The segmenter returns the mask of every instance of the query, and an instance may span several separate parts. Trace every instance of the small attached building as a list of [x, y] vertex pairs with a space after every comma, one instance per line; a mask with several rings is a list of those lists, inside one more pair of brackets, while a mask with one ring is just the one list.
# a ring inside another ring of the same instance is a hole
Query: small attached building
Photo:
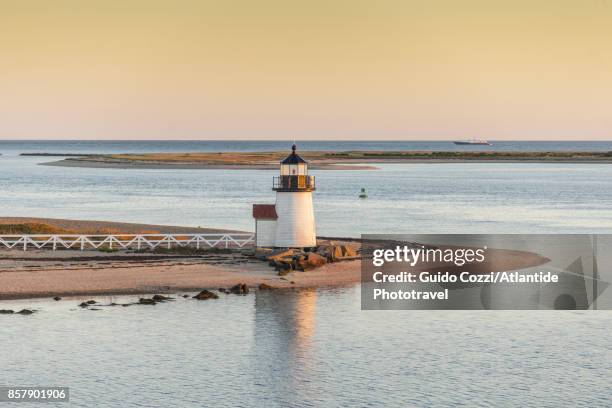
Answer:
[[278, 218], [274, 204], [253, 204], [253, 217], [255, 220], [256, 247], [275, 247], [277, 217]]

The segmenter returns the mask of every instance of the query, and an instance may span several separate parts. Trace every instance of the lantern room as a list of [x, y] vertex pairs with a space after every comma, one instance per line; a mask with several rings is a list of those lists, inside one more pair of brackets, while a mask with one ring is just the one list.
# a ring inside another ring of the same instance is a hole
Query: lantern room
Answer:
[[308, 163], [296, 153], [296, 147], [295, 143], [292, 147], [292, 153], [280, 162], [280, 175], [273, 178], [273, 190], [279, 192], [288, 192], [311, 191], [315, 191], [315, 177], [308, 175]]
[[280, 162], [280, 176], [304, 176], [308, 174], [307, 166], [307, 162], [298, 155], [296, 153], [296, 147], [295, 143], [292, 147], [292, 153]]

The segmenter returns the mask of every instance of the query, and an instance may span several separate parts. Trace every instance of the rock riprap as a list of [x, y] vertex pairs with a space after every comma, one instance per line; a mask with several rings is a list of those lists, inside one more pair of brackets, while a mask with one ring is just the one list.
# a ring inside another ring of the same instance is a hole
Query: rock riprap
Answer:
[[357, 259], [359, 256], [357, 250], [353, 247], [349, 245], [342, 245], [331, 243], [318, 246], [312, 250], [308, 251], [290, 248], [291, 249], [274, 250], [267, 248], [258, 248], [254, 255], [259, 259], [268, 261], [269, 265], [275, 268], [279, 276], [283, 276], [293, 271], [308, 271], [322, 266], [328, 263]]

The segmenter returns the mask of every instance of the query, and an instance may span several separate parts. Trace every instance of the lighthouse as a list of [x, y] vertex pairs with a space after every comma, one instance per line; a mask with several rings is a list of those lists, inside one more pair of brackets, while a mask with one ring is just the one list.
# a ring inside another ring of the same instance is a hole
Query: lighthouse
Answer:
[[315, 189], [315, 177], [308, 175], [308, 163], [296, 153], [296, 145], [294, 144], [290, 155], [280, 162], [280, 175], [273, 177], [273, 189], [276, 193], [276, 201], [274, 205], [258, 204], [253, 204], [253, 216], [256, 222], [256, 246], [261, 247], [304, 248], [316, 246], [316, 231], [313, 207], [312, 193]]

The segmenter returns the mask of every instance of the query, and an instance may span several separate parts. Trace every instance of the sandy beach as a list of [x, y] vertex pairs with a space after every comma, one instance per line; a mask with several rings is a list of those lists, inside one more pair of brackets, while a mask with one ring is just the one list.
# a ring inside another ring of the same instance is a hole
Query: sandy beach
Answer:
[[119, 233], [133, 234], [140, 233], [176, 233], [180, 232], [191, 233], [212, 233], [235, 232], [243, 232], [239, 231], [226, 229], [204, 228], [185, 227], [164, 225], [131, 223], [90, 220], [75, 220], [48, 218], [26, 217], [0, 217], [0, 228], [2, 225], [21, 224], [37, 224], [46, 225], [56, 229], [60, 232], [80, 234], [91, 234], [106, 233], [104, 234]]
[[[263, 283], [275, 288], [296, 288], [347, 285], [356, 284], [360, 279], [360, 261], [356, 260], [328, 264], [320, 268], [306, 272], [293, 272], [280, 277], [275, 269], [252, 255], [253, 250], [209, 251], [193, 254], [122, 251], [112, 252], [68, 250], [55, 251], [47, 250], [31, 250], [25, 251], [2, 249], [0, 253], [0, 299], [7, 299], [83, 295], [172, 293], [178, 291], [193, 291], [231, 286], [240, 283], [255, 287]], [[214, 229], [92, 221], [36, 218], [6, 217], [0, 219], [0, 226], [15, 225], [46, 226], [73, 233], [129, 233], [224, 232], [230, 231]]]
[[[26, 251], [3, 248], [0, 252], [0, 299], [34, 298], [39, 297], [133, 294], [163, 294], [210, 289], [228, 288], [237, 284], [243, 284], [256, 289], [261, 283], [273, 288], [306, 288], [355, 285], [361, 281], [361, 259], [349, 258], [304, 271], [294, 270], [282, 275], [264, 259], [258, 259], [253, 248], [235, 249], [218, 248], [197, 250], [162, 249], [138, 251], [131, 249], [114, 250], [68, 249], [53, 251], [49, 249], [31, 249]], [[0, 219], [0, 228], [25, 229], [34, 233], [38, 230], [90, 234], [102, 233], [117, 234], [201, 232], [233, 232], [215, 229], [94, 221], [36, 218], [7, 217]], [[474, 272], [520, 269], [545, 263], [549, 260], [534, 253], [490, 248], [491, 261], [475, 266]], [[362, 245], [354, 240], [338, 238], [318, 238], [318, 245], [349, 245], [356, 250]], [[439, 269], [448, 269], [448, 264], [429, 264], [425, 265], [432, 273]], [[405, 269], [405, 265], [397, 264], [396, 267]], [[420, 271], [419, 266], [408, 270]]]
[[[329, 264], [315, 270], [304, 272], [293, 272], [284, 276], [278, 276], [277, 272], [266, 263], [252, 259], [236, 264], [234, 255], [223, 260], [218, 258], [213, 262], [205, 257], [196, 258], [190, 257], [148, 259], [140, 261], [127, 256], [124, 261], [108, 255], [109, 260], [105, 260], [98, 254], [80, 253], [77, 260], [68, 257], [49, 260], [47, 251], [43, 254], [34, 254], [31, 260], [23, 260], [11, 259], [3, 253], [0, 262], [0, 299], [28, 298], [79, 295], [139, 294], [162, 293], [173, 293], [179, 291], [194, 291], [232, 286], [242, 282], [253, 288], [263, 283], [276, 288], [311, 287], [347, 285], [358, 283], [360, 279], [360, 261], [352, 261]], [[36, 256], [45, 256], [45, 261], [36, 260]], [[10, 253], [14, 258], [18, 254]]]

